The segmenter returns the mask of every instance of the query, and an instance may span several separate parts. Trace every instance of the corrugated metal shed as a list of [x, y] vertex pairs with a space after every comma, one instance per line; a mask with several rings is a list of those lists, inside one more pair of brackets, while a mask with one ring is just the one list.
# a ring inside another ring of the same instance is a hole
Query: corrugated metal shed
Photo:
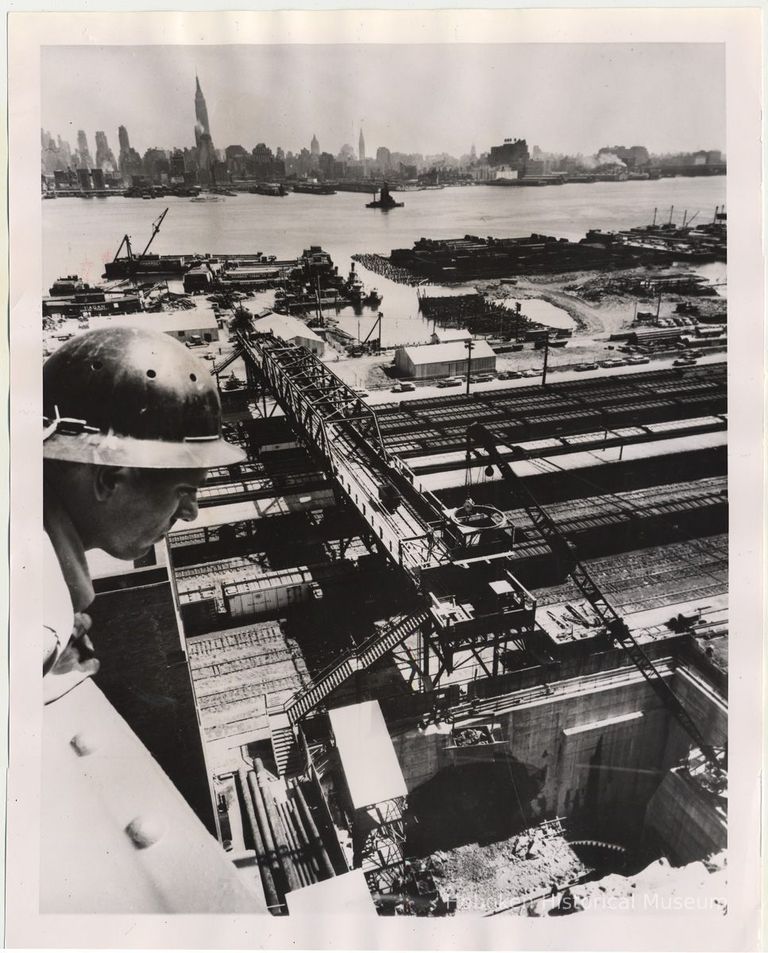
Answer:
[[[414, 364], [422, 364], [447, 363], [461, 361], [467, 362], [468, 353], [462, 341], [449, 341], [445, 343], [402, 347], [402, 349]], [[485, 341], [475, 341], [472, 350], [472, 360], [488, 357], [495, 358], [495, 354], [489, 344]]]
[[[395, 364], [401, 373], [420, 379], [442, 376], [449, 376], [466, 373], [469, 353], [463, 340], [444, 343], [398, 347], [395, 354]], [[471, 372], [494, 371], [496, 364], [496, 354], [486, 341], [474, 341], [471, 355]]]

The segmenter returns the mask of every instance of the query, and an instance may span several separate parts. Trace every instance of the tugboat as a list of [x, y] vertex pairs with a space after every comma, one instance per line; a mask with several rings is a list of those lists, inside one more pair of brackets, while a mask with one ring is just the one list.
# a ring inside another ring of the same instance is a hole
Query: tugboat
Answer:
[[374, 200], [366, 205], [367, 208], [381, 209], [386, 210], [398, 207], [404, 207], [404, 203], [394, 201], [385, 182], [380, 191], [379, 200], [376, 199], [376, 193], [374, 190]]
[[355, 265], [353, 261], [351, 268], [345, 287], [345, 291], [347, 296], [354, 306], [359, 306], [363, 302], [364, 294], [364, 287], [355, 270]]
[[374, 287], [363, 299], [365, 304], [371, 307], [378, 307], [381, 303], [384, 297]]

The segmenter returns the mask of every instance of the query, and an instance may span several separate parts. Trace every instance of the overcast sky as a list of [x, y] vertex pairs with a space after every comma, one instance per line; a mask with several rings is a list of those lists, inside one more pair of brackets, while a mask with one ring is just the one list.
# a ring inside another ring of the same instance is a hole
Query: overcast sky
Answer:
[[195, 74], [196, 70], [206, 98], [214, 145], [240, 144], [250, 150], [258, 142], [298, 152], [316, 132], [322, 150], [336, 154], [345, 141], [356, 147], [362, 121], [368, 156], [380, 145], [403, 152], [464, 154], [474, 142], [479, 154], [508, 137], [521, 137], [547, 151], [591, 154], [605, 145], [644, 145], [653, 152], [725, 149], [724, 50], [720, 44], [555, 44], [479, 45], [433, 45], [48, 47], [42, 54], [42, 126], [75, 144], [77, 129], [85, 129], [93, 152], [95, 130], [104, 130], [116, 154], [118, 125], [126, 125], [134, 148], [193, 146]]

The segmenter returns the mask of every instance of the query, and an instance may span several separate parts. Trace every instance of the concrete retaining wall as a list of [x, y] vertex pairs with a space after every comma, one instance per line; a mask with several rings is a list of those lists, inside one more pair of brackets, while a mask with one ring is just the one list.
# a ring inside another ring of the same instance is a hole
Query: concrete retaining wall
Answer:
[[727, 844], [727, 829], [724, 816], [718, 809], [716, 799], [702, 790], [694, 783], [677, 771], [670, 771], [648, 803], [646, 814], [646, 829], [659, 837], [671, 859], [678, 864], [684, 864], [703, 859], [725, 848]]
[[[662, 704], [651, 687], [639, 674], [630, 681], [624, 679], [612, 685], [608, 679], [601, 690], [576, 692], [526, 704], [506, 712], [494, 712], [492, 720], [500, 725], [505, 744], [489, 748], [489, 760], [506, 759], [517, 777], [527, 778], [534, 793], [524, 807], [531, 820], [559, 815], [585, 819], [593, 833], [624, 843], [643, 833], [646, 807], [668, 770], [691, 747], [688, 737]], [[410, 792], [450, 766], [447, 724], [423, 729], [413, 728], [397, 733], [392, 740]], [[707, 738], [718, 744], [725, 731], [725, 711], [698, 683], [679, 671], [674, 677], [676, 687]], [[488, 715], [476, 718], [477, 723], [488, 722]]]

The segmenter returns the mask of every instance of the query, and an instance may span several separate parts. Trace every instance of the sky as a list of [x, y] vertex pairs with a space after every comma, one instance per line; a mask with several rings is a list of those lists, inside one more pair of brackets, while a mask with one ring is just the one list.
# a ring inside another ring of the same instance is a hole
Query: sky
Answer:
[[724, 48], [721, 44], [565, 44], [304, 45], [236, 46], [45, 47], [42, 52], [42, 127], [76, 145], [77, 129], [85, 129], [93, 153], [95, 130], [104, 130], [116, 155], [118, 125], [127, 126], [132, 146], [142, 153], [152, 145], [164, 148], [193, 146], [195, 73], [205, 94], [215, 147], [239, 144], [250, 150], [259, 142], [297, 152], [317, 133], [321, 150], [336, 154], [345, 142], [356, 147], [362, 123], [369, 157], [383, 144], [393, 151], [463, 155], [474, 143], [479, 154], [508, 137], [523, 138], [546, 151], [591, 155], [605, 145], [644, 145], [653, 153], [725, 148]]

